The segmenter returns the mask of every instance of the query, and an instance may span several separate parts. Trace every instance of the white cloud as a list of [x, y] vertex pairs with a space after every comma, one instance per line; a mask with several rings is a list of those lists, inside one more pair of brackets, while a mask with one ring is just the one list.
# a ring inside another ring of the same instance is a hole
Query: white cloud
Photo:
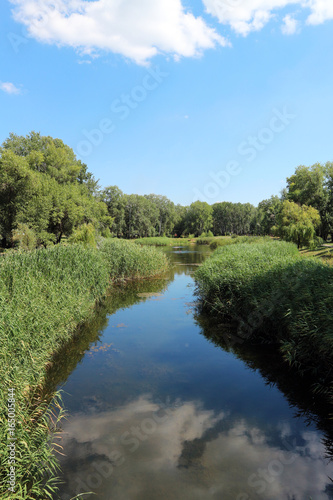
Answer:
[[298, 21], [295, 19], [290, 15], [286, 15], [283, 20], [283, 24], [281, 28], [282, 33], [286, 35], [291, 35], [296, 33], [298, 28]]
[[333, 464], [323, 464], [325, 449], [319, 433], [310, 430], [296, 435], [283, 421], [278, 425], [274, 443], [265, 429], [226, 413], [215, 414], [212, 410], [204, 409], [198, 402], [188, 401], [161, 409], [149, 395], [142, 395], [138, 399], [113, 409], [90, 409], [91, 413], [72, 414], [64, 424], [62, 444], [64, 448], [62, 460], [64, 467], [65, 481], [69, 486], [72, 496], [84, 491], [98, 491], [98, 498], [105, 500], [123, 498], [152, 498], [152, 492], [159, 492], [160, 497], [187, 500], [234, 498], [266, 498], [272, 500], [314, 498], [318, 500], [329, 500], [329, 478], [333, 473]]
[[[278, 15], [279, 10], [289, 6], [293, 8], [303, 8], [307, 16], [306, 23], [315, 25], [333, 19], [333, 4], [332, 0], [203, 0], [207, 12], [218, 19], [223, 24], [229, 25], [236, 33], [246, 36], [251, 32], [260, 30], [269, 22], [271, 18]], [[297, 30], [296, 20], [291, 15], [284, 17], [285, 27], [285, 33], [289, 34]]]
[[20, 89], [10, 82], [0, 82], [0, 89], [5, 92], [9, 94], [19, 94], [21, 93], [21, 89]]
[[24, 24], [27, 28], [30, 36], [42, 42], [73, 47], [85, 54], [94, 54], [101, 50], [110, 51], [124, 56], [140, 64], [144, 64], [154, 56], [160, 53], [169, 54], [176, 58], [197, 56], [201, 54], [203, 50], [213, 48], [217, 45], [228, 45], [227, 41], [221, 36], [202, 19], [185, 10], [180, 0], [120, 0], [10, 0], [14, 6], [13, 12], [15, 20]]

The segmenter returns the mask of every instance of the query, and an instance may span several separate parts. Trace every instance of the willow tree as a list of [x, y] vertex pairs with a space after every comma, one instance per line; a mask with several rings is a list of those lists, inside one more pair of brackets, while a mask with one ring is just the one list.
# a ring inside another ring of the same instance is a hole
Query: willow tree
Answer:
[[284, 240], [296, 243], [298, 248], [312, 245], [315, 239], [316, 231], [320, 224], [320, 215], [318, 210], [310, 206], [304, 205], [299, 205], [293, 202], [287, 200], [283, 202], [281, 210], [277, 218], [277, 224], [274, 229], [275, 234], [279, 236]]

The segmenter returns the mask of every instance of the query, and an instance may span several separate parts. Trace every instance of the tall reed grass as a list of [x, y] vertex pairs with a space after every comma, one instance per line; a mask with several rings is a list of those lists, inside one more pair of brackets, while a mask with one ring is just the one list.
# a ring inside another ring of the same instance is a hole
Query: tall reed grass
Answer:
[[[164, 254], [153, 248], [140, 248], [130, 242], [105, 239], [100, 250], [85, 247], [81, 245], [61, 246], [29, 252], [13, 252], [0, 257], [0, 345], [2, 384], [0, 390], [0, 498], [11, 500], [52, 498], [56, 487], [55, 481], [57, 462], [54, 452], [57, 446], [52, 429], [57, 427], [57, 419], [61, 411], [58, 396], [43, 398], [43, 385], [46, 379], [48, 367], [54, 354], [70, 340], [75, 330], [91, 313], [97, 300], [105, 294], [111, 280], [148, 278], [161, 273], [167, 268], [168, 263]], [[6, 488], [9, 470], [7, 445], [9, 436], [7, 402], [7, 389], [15, 389], [16, 430], [16, 490], [13, 494]]]
[[139, 238], [133, 241], [136, 243], [142, 246], [155, 246], [159, 247], [160, 246], [184, 246], [188, 245], [190, 240], [196, 240], [193, 238], [173, 238], [165, 237], [161, 236], [163, 237], [153, 237]]
[[278, 241], [271, 241], [260, 244], [256, 243], [249, 245], [233, 245], [220, 248], [198, 270], [195, 275], [197, 287], [197, 293], [201, 299], [203, 309], [217, 316], [221, 316], [233, 320], [238, 326], [238, 331], [242, 336], [242, 340], [275, 344], [287, 362], [298, 368], [300, 373], [310, 373], [317, 376], [318, 383], [317, 390], [329, 388], [333, 381], [332, 367], [333, 363], [333, 268], [316, 259], [301, 257], [295, 245]]
[[166, 256], [163, 252], [152, 247], [142, 247], [131, 241], [116, 239], [105, 239], [100, 246], [100, 251], [107, 263], [109, 275], [113, 279], [128, 279], [149, 278], [164, 273], [168, 267], [168, 260]]
[[162, 237], [153, 237], [139, 238], [133, 241], [137, 244], [144, 246], [167, 246], [171, 244], [172, 240], [171, 238], [160, 236]]
[[226, 238], [226, 237], [218, 239], [216, 239], [210, 243], [210, 246], [211, 250], [215, 250], [220, 247], [234, 244], [243, 243], [251, 244], [256, 243], [263, 243], [271, 240], [272, 239], [268, 236], [235, 236], [237, 237]]

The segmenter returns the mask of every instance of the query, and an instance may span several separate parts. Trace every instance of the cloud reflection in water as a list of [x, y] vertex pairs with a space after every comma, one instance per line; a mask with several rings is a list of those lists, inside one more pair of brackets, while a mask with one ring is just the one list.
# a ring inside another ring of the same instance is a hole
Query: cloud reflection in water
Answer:
[[197, 402], [187, 402], [164, 405], [154, 402], [149, 395], [144, 395], [126, 405], [113, 410], [90, 414], [74, 413], [64, 427], [64, 451], [67, 456], [62, 462], [67, 486], [61, 493], [64, 500], [84, 491], [94, 491], [100, 500], [175, 500], [203, 500], [209, 498], [216, 500], [279, 500], [284, 499], [303, 500], [312, 497], [318, 500], [328, 500], [333, 497], [328, 475], [333, 476], [332, 465], [323, 466], [324, 447], [317, 432], [310, 430], [298, 436], [292, 435], [289, 426], [281, 423], [273, 442], [264, 431], [244, 420], [233, 420], [229, 414], [206, 410]]

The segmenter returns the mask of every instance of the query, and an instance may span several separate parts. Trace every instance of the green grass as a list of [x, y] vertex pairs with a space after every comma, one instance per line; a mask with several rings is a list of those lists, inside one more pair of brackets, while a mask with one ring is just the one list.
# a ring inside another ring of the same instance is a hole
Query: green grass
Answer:
[[[11, 252], [0, 257], [0, 346], [2, 377], [0, 397], [0, 437], [1, 443], [0, 466], [0, 498], [14, 500], [51, 498], [55, 485], [57, 462], [54, 451], [57, 446], [51, 429], [57, 426], [57, 418], [51, 415], [61, 413], [58, 396], [45, 398], [43, 394], [43, 386], [52, 357], [72, 338], [77, 326], [89, 317], [97, 300], [103, 296], [110, 284], [110, 279], [131, 279], [148, 278], [163, 272], [168, 265], [166, 257], [156, 249], [139, 247], [128, 241], [104, 240], [101, 250], [86, 248], [80, 245], [62, 246], [28, 252]], [[8, 437], [7, 414], [7, 391], [11, 388], [15, 389], [16, 408], [16, 491], [14, 495], [7, 491], [8, 455], [6, 446]]]
[[309, 373], [315, 376], [318, 381], [317, 389], [328, 388], [333, 381], [331, 370], [333, 363], [333, 269], [319, 260], [301, 256], [294, 244], [279, 241], [272, 241], [259, 244], [225, 246], [215, 251], [211, 258], [206, 261], [196, 273], [197, 293], [201, 298], [203, 309], [215, 315], [230, 319], [238, 325], [238, 334], [245, 340], [275, 344], [282, 354], [286, 362], [296, 367], [300, 373]]

